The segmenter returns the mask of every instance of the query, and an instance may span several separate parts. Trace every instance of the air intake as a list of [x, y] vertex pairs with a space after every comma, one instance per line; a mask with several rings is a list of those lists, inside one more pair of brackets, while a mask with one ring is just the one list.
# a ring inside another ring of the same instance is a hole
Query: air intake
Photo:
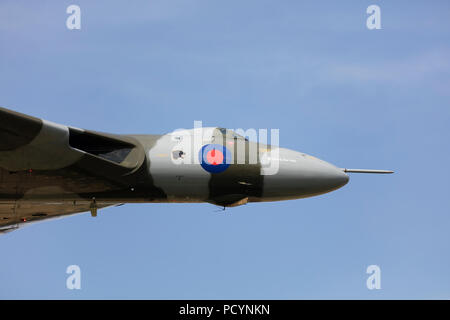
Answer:
[[71, 128], [69, 128], [70, 135], [69, 138], [69, 143], [71, 147], [102, 158], [119, 164], [123, 162], [133, 149], [136, 147], [132, 144], [105, 136], [82, 131]]

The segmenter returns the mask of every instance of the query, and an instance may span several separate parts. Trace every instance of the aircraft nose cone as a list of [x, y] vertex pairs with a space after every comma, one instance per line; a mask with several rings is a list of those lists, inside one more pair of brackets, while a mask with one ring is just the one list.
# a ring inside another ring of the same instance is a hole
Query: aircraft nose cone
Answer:
[[317, 174], [317, 178], [322, 185], [326, 188], [333, 190], [340, 188], [347, 184], [349, 180], [349, 176], [345, 172], [331, 164], [325, 162], [325, 161], [317, 160], [322, 162], [322, 166], [321, 173]]
[[301, 153], [292, 150], [279, 148], [279, 168], [276, 174], [265, 176], [265, 183], [264, 187], [266, 196], [271, 197], [277, 197], [281, 199], [289, 199], [309, 197], [322, 194], [333, 191], [342, 187], [348, 183], [349, 177], [343, 170], [323, 160]]
[[318, 194], [329, 192], [338, 189], [347, 184], [349, 180], [349, 176], [339, 168], [325, 161], [308, 155], [302, 154], [303, 161], [298, 160], [298, 170], [297, 175], [299, 179], [303, 180], [306, 185], [310, 188], [311, 192]]

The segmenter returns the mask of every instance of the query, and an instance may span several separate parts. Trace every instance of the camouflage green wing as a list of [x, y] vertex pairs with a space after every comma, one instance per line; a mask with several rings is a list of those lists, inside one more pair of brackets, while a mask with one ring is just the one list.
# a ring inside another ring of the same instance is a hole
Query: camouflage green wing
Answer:
[[[17, 229], [22, 225], [27, 225], [32, 223], [61, 217], [89, 211], [91, 204], [88, 202], [74, 202], [70, 204], [66, 203], [59, 203], [47, 204], [27, 202], [22, 202], [20, 201], [16, 203], [11, 202], [9, 203], [0, 203], [0, 233], [6, 233]], [[99, 209], [115, 205], [108, 203], [97, 203], [97, 208]]]

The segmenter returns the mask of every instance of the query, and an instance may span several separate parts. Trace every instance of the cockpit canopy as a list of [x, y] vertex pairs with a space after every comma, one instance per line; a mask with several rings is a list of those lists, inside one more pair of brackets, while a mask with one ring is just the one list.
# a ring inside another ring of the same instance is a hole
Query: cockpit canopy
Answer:
[[222, 128], [218, 128], [218, 129], [225, 138], [230, 139], [238, 139], [247, 141], [249, 140], [245, 137], [237, 133], [230, 129]]

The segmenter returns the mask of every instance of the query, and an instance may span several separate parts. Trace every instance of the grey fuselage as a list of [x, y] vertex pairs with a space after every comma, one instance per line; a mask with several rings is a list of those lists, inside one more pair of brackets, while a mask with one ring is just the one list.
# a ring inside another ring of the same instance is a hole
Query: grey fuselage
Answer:
[[[54, 123], [0, 108], [0, 220], [3, 215], [6, 224], [22, 220], [39, 219], [65, 205], [64, 214], [85, 211], [94, 202], [99, 208], [114, 204], [156, 202], [185, 203], [206, 202], [225, 207], [230, 207], [255, 202], [290, 200], [320, 195], [337, 189], [345, 185], [350, 179], [342, 170], [326, 162], [303, 153], [250, 141], [232, 131], [219, 128], [199, 128], [161, 135], [114, 135], [79, 129]], [[215, 161], [222, 161], [222, 171], [216, 172]], [[214, 162], [205, 167], [202, 160]]]

